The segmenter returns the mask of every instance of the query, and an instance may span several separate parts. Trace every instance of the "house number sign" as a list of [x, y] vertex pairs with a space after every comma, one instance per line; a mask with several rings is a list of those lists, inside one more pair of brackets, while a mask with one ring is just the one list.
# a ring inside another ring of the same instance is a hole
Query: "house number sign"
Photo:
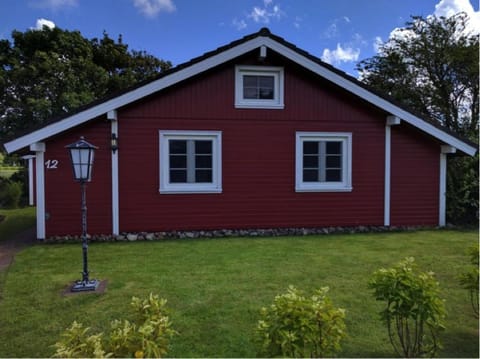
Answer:
[[46, 169], [57, 169], [59, 161], [55, 159], [50, 160], [50, 159], [45, 162]]

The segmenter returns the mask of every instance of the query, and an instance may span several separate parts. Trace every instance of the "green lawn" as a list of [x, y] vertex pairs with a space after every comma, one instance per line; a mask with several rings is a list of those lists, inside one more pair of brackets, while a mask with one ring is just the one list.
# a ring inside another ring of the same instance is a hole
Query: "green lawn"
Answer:
[[0, 221], [0, 241], [11, 239], [13, 235], [31, 227], [35, 226], [35, 207], [24, 207], [26, 208], [14, 209], [0, 209], [0, 217], [4, 217], [3, 221]]
[[395, 355], [390, 346], [386, 331], [378, 317], [382, 304], [376, 303], [367, 287], [369, 276], [378, 268], [392, 265], [407, 256], [414, 256], [421, 269], [434, 271], [440, 283], [448, 312], [447, 328], [442, 337], [444, 347], [440, 357], [479, 357], [478, 321], [473, 318], [467, 292], [459, 287], [457, 278], [469, 263], [464, 249], [478, 241], [478, 232], [441, 230], [395, 233], [244, 239], [177, 240], [152, 242], [91, 244], [89, 254], [92, 276], [109, 280], [107, 293], [62, 297], [61, 293], [69, 281], [79, 278], [82, 266], [81, 245], [38, 245], [20, 252], [7, 274], [0, 303], [0, 357], [41, 357], [53, 355], [52, 345], [62, 330], [76, 320], [100, 330], [106, 329], [112, 319], [125, 317], [132, 296], [146, 296], [150, 291], [168, 299], [174, 326], [181, 334], [174, 339], [169, 355], [176, 357], [252, 357], [257, 354], [252, 335], [261, 307], [271, 303], [275, 295], [284, 292], [289, 284], [308, 291], [324, 286], [330, 286], [330, 295], [335, 305], [345, 308], [348, 336], [344, 341], [340, 357], [390, 357]]

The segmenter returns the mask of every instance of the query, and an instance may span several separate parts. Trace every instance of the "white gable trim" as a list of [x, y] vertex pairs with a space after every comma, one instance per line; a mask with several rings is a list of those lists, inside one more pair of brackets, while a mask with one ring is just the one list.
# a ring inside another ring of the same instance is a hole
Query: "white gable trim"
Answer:
[[469, 155], [474, 155], [477, 149], [421, 119], [407, 111], [395, 105], [373, 93], [335, 73], [282, 44], [275, 41], [269, 38], [265, 38], [265, 45], [275, 51], [326, 79], [380, 108], [414, 126], [447, 144], [456, 148]]
[[315, 73], [391, 114], [396, 116], [445, 143], [456, 148], [469, 155], [474, 155], [477, 149], [408, 112], [334, 72], [290, 48], [269, 37], [258, 36], [189, 66], [124, 94], [104, 102], [26, 135], [18, 138], [5, 144], [6, 151], [10, 153], [79, 125], [92, 119], [129, 104], [140, 99], [212, 68], [257, 48], [264, 46], [273, 50]]

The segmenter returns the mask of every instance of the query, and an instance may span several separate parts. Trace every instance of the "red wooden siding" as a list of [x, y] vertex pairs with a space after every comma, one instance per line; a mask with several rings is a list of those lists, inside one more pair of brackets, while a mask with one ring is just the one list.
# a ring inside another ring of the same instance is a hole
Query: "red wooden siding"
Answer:
[[[385, 114], [295, 65], [284, 61], [269, 53], [269, 65], [285, 67], [285, 108], [281, 110], [234, 109], [235, 63], [229, 63], [118, 110], [119, 164], [119, 220], [121, 232], [216, 229], [227, 228], [311, 227], [332, 226], [382, 225], [384, 217]], [[70, 162], [65, 146], [77, 140], [81, 136], [98, 147], [96, 155], [92, 182], [87, 186], [88, 232], [92, 234], [112, 233], [110, 124], [104, 116], [46, 142], [45, 160], [58, 160], [58, 169], [45, 169], [46, 195], [46, 236], [80, 233], [80, 185], [73, 181]], [[392, 127], [391, 225], [438, 224], [439, 145], [422, 134], [402, 124]], [[159, 194], [159, 134], [160, 130], [199, 130], [222, 131], [222, 194]], [[352, 192], [295, 193], [295, 136], [297, 131], [352, 133]], [[250, 56], [241, 58], [241, 63], [252, 63]]]
[[391, 198], [391, 225], [438, 225], [439, 217], [439, 177], [440, 145], [412, 128], [405, 125], [392, 127]]
[[[285, 65], [285, 110], [234, 109], [234, 65], [230, 64], [136, 104], [119, 111], [119, 123], [120, 231], [193, 229], [324, 226], [347, 225], [382, 225], [383, 219], [384, 145], [384, 114], [376, 112], [335, 88], [290, 65]], [[222, 130], [223, 194], [159, 194], [159, 130]], [[295, 193], [295, 131], [332, 131], [353, 133], [353, 192]]]
[[80, 184], [74, 181], [68, 151], [65, 146], [78, 140], [81, 136], [99, 148], [95, 154], [92, 181], [87, 184], [87, 214], [88, 233], [111, 233], [112, 229], [111, 200], [111, 153], [109, 149], [110, 141], [110, 124], [104, 118], [90, 122], [87, 126], [79, 127], [74, 131], [63, 134], [62, 136], [46, 142], [45, 161], [52, 160], [58, 161], [57, 168], [45, 169], [45, 190], [46, 200], [45, 209], [47, 217], [46, 224], [46, 237], [54, 235], [81, 234], [81, 191]]

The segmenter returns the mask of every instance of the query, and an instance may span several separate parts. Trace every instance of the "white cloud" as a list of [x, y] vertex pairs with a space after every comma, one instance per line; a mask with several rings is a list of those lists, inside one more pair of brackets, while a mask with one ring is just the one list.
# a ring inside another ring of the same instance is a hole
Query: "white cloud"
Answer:
[[78, 0], [45, 0], [35, 1], [31, 0], [29, 4], [30, 6], [40, 8], [48, 8], [54, 10], [59, 10], [60, 8], [73, 7], [78, 5]]
[[302, 21], [303, 21], [302, 17], [298, 16], [296, 16], [294, 21], [293, 24], [296, 29], [299, 29], [301, 26]]
[[143, 14], [148, 17], [152, 18], [157, 16], [161, 12], [175, 12], [176, 8], [172, 0], [133, 0], [134, 6]]
[[46, 19], [41, 18], [36, 20], [36, 26], [33, 28], [31, 29], [38, 30], [43, 30], [44, 25], [50, 29], [52, 29], [56, 27], [56, 26], [54, 22]]
[[247, 23], [243, 19], [239, 20], [236, 18], [234, 18], [232, 22], [233, 26], [238, 30], [241, 30], [247, 27]]
[[332, 50], [325, 48], [323, 52], [321, 59], [325, 62], [333, 65], [337, 65], [344, 62], [354, 62], [358, 60], [360, 53], [360, 49], [355, 49], [351, 47], [347, 47], [343, 48], [338, 42], [336, 49]]
[[262, 23], [266, 24], [270, 23], [270, 20], [273, 19], [280, 20], [285, 14], [278, 5], [273, 4], [273, 0], [263, 0], [263, 6], [254, 6], [250, 13], [246, 17], [251, 19], [256, 23]]
[[469, 0], [441, 0], [435, 7], [434, 15], [439, 16], [450, 17], [456, 14], [461, 12], [465, 12], [469, 18], [469, 22], [466, 31], [475, 34], [480, 34], [480, 11], [475, 11]]
[[339, 37], [342, 29], [344, 28], [345, 24], [347, 24], [351, 23], [350, 17], [344, 16], [343, 17], [337, 18], [331, 21], [330, 25], [329, 25], [325, 31], [321, 34], [322, 38], [330, 39]]

